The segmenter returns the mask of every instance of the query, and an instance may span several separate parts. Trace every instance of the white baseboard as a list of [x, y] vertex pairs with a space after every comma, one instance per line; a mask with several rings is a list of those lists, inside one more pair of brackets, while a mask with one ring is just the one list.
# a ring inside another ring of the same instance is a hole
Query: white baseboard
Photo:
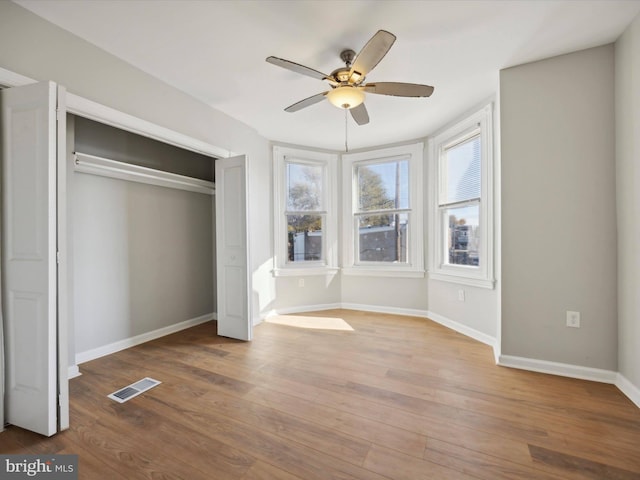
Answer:
[[634, 404], [640, 408], [640, 388], [636, 386], [620, 373], [618, 373], [615, 383], [616, 387], [622, 391]]
[[299, 313], [328, 310], [337, 309], [343, 308], [340, 303], [334, 303], [332, 304], [308, 305], [304, 306], [300, 306], [288, 307], [280, 309], [273, 309], [264, 314], [264, 318], [267, 318], [279, 315], [285, 315]]
[[263, 314], [263, 318], [268, 318], [277, 315], [284, 315], [308, 312], [320, 311], [338, 309], [343, 309], [356, 310], [379, 313], [385, 313], [410, 316], [427, 317], [427, 312], [422, 310], [418, 310], [402, 308], [366, 305], [362, 304], [346, 303], [334, 303], [330, 304], [308, 305], [301, 306], [289, 307], [271, 310]]
[[412, 309], [399, 307], [395, 307], [349, 303], [343, 303], [341, 308], [353, 310], [357, 310], [378, 313], [402, 315], [419, 317], [424, 318], [428, 318], [428, 313], [426, 310]]
[[561, 363], [515, 356], [505, 355], [500, 355], [498, 365], [514, 368], [561, 376], [612, 384], [616, 384], [618, 373], [614, 371]]
[[496, 339], [487, 334], [474, 329], [465, 325], [433, 312], [428, 311], [426, 316], [430, 319], [444, 326], [492, 347], [495, 352], [496, 346]]
[[495, 350], [496, 344], [496, 339], [488, 335], [438, 314], [425, 310], [396, 307], [350, 303], [336, 303], [330, 304], [290, 307], [272, 310], [266, 313], [263, 317], [267, 318], [272, 316], [335, 309], [343, 309], [356, 310], [370, 312], [411, 316], [430, 319], [444, 326], [490, 346]]
[[76, 365], [105, 356], [167, 335], [195, 326], [208, 321], [214, 320], [217, 316], [213, 313], [209, 313], [198, 317], [142, 334], [122, 340], [90, 350], [76, 354]]
[[82, 375], [79, 369], [78, 365], [68, 366], [68, 379], [72, 379]]

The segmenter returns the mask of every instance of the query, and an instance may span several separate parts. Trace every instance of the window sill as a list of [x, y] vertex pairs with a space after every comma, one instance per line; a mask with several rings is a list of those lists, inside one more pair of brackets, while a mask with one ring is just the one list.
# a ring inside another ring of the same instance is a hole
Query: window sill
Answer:
[[351, 266], [343, 268], [342, 271], [343, 275], [354, 276], [388, 277], [420, 278], [424, 278], [425, 274], [425, 270], [418, 270], [406, 268], [388, 267]]
[[440, 271], [438, 272], [428, 272], [429, 279], [442, 281], [459, 284], [489, 289], [493, 289], [495, 282], [493, 279], [479, 277], [475, 277], [455, 272], [444, 272]]
[[311, 266], [307, 267], [301, 266], [302, 267], [279, 268], [272, 270], [273, 277], [301, 276], [325, 275], [330, 276], [336, 275], [339, 271], [339, 269], [335, 267], [317, 266]]

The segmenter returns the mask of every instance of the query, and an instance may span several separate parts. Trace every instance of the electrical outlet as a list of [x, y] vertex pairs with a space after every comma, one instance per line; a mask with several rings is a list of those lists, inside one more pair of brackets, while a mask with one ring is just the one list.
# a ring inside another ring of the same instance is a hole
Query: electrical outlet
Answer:
[[566, 326], [569, 327], [576, 328], [580, 328], [580, 312], [572, 311], [567, 311], [566, 314]]
[[461, 289], [459, 289], [458, 292], [458, 299], [460, 302], [464, 302], [465, 300], [465, 290]]
[[305, 286], [305, 282], [304, 278], [300, 278], [298, 282], [299, 287], [301, 288]]

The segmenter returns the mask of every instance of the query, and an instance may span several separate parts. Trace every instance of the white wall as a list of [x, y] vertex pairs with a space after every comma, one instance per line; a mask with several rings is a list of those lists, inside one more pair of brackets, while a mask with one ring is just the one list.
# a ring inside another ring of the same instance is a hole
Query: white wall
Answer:
[[342, 276], [342, 301], [346, 304], [356, 308], [361, 305], [386, 311], [390, 309], [394, 309], [400, 312], [404, 310], [414, 310], [416, 314], [426, 314], [428, 307], [427, 282], [426, 278], [377, 277], [357, 276]]
[[268, 142], [249, 127], [177, 90], [65, 31], [45, 21], [11, 2], [0, 2], [0, 16], [2, 23], [0, 30], [0, 66], [20, 74], [39, 80], [51, 80], [65, 86], [67, 91], [231, 151], [247, 154], [249, 183], [249, 215], [251, 227], [265, 233], [250, 235], [251, 268], [253, 275], [252, 312], [254, 323], [258, 321], [261, 307], [271, 303], [275, 294], [273, 281], [262, 266], [271, 261], [271, 237], [268, 233], [270, 213], [270, 167]]
[[[428, 286], [428, 293], [429, 311], [436, 319], [443, 318], [456, 323], [458, 328], [477, 339], [494, 345], [497, 336], [498, 322], [497, 288], [489, 289], [451, 283], [435, 280], [430, 280]], [[459, 290], [464, 290], [464, 300], [459, 299]]]
[[[615, 209], [614, 124], [614, 52], [612, 44], [502, 70], [500, 76], [501, 127], [502, 263], [502, 354], [607, 370], [617, 371], [616, 230]], [[568, 309], [581, 312], [582, 328], [574, 329], [565, 327], [565, 313]]]
[[280, 276], [276, 278], [275, 297], [274, 301], [269, 307], [270, 311], [280, 313], [294, 311], [307, 310], [319, 308], [336, 307], [341, 301], [341, 275], [335, 275]]
[[640, 252], [638, 248], [640, 241], [640, 70], [640, 17], [637, 17], [615, 44], [615, 53], [616, 95], [615, 99], [616, 117], [616, 166], [617, 198], [618, 254], [618, 340], [619, 344], [618, 361], [619, 372], [636, 388], [636, 403], [640, 402]]
[[[500, 252], [498, 242], [496, 225], [499, 218], [499, 186], [498, 182], [493, 182], [493, 209], [494, 225], [490, 225], [494, 239], [493, 254], [495, 283], [493, 288], [485, 288], [460, 284], [433, 279], [429, 279], [426, 288], [428, 295], [427, 299], [429, 314], [432, 318], [486, 343], [497, 346], [499, 315], [498, 297], [500, 288], [499, 273], [496, 268], [499, 263]], [[494, 177], [497, 169], [499, 150], [495, 143], [499, 137], [498, 106], [496, 98], [489, 98], [474, 106], [457, 118], [445, 125], [431, 135], [435, 137], [476, 113], [490, 103], [493, 103], [493, 127], [494, 144], [492, 150], [493, 158], [489, 159], [493, 167]], [[429, 162], [437, 162], [437, 158], [429, 158]], [[429, 186], [428, 177], [425, 181], [425, 186]], [[426, 252], [426, 258], [433, 257]], [[427, 234], [427, 245], [430, 240]], [[437, 171], [432, 166], [431, 171]], [[430, 215], [429, 209], [426, 215]]]

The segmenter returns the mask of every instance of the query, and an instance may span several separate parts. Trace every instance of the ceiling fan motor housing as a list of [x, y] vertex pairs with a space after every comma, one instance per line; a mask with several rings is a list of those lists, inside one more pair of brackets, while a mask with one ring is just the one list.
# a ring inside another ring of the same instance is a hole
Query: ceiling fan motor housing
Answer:
[[346, 63], [347, 67], [350, 67], [354, 60], [356, 55], [355, 51], [351, 49], [346, 49], [341, 52], [340, 57], [342, 61]]
[[350, 69], [346, 69], [343, 67], [335, 70], [331, 73], [331, 77], [332, 77], [338, 82], [342, 84], [346, 84], [349, 82], [350, 74]]

